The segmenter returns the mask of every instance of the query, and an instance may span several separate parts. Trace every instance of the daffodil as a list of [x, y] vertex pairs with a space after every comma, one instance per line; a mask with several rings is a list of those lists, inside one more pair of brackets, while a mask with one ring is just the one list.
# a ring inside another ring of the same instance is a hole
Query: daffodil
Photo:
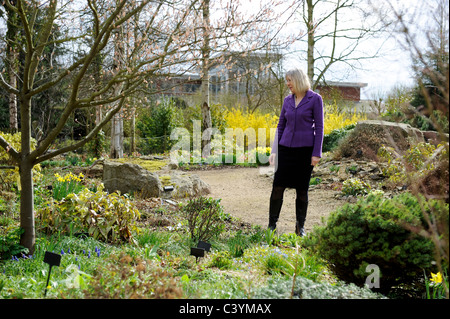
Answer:
[[54, 175], [57, 179], [58, 182], [62, 182], [65, 180], [57, 173], [54, 174]]
[[440, 272], [436, 273], [438, 274], [431, 273], [431, 277], [430, 281], [434, 284], [436, 285], [442, 283], [442, 276]]

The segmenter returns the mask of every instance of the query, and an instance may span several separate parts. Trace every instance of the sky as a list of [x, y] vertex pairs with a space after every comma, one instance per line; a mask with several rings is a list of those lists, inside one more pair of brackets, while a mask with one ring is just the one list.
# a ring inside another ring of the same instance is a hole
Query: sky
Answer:
[[350, 79], [354, 79], [354, 82], [361, 82], [369, 84], [361, 90], [361, 99], [372, 99], [377, 98], [380, 94], [383, 95], [387, 93], [397, 86], [404, 86], [409, 87], [414, 86], [413, 72], [412, 70], [410, 53], [401, 48], [400, 44], [396, 43], [395, 39], [391, 39], [392, 44], [389, 45], [394, 46], [383, 55], [365, 62], [363, 67], [367, 70], [358, 70], [355, 75], [351, 76]]
[[[395, 87], [400, 86], [410, 87], [414, 85], [410, 54], [401, 49], [400, 45], [393, 43], [393, 47], [384, 54], [379, 57], [371, 59], [362, 63], [361, 69], [354, 70], [350, 70], [345, 66], [346, 70], [339, 72], [339, 70], [327, 75], [327, 79], [333, 81], [366, 83], [368, 85], [361, 89], [361, 98], [364, 100], [377, 98], [380, 94], [385, 95]], [[291, 58], [289, 64], [291, 63], [297, 67], [305, 69], [306, 65], [300, 61], [295, 61], [295, 58]], [[393, 38], [391, 42], [395, 42]]]
[[[363, 99], [371, 99], [376, 95], [388, 93], [394, 86], [411, 86], [415, 84], [412, 77], [411, 59], [408, 51], [404, 50], [394, 37], [383, 38], [385, 39], [372, 40], [367, 42], [359, 48], [363, 52], [372, 50], [384, 43], [379, 57], [365, 61], [362, 66], [362, 70], [352, 70], [347, 66], [342, 66], [342, 69], [337, 68], [327, 73], [327, 80], [334, 81], [359, 82], [367, 83], [367, 87], [363, 88], [361, 92]], [[429, 6], [440, 0], [373, 0], [378, 5], [384, 6], [388, 3], [409, 9], [414, 14], [425, 10], [415, 10], [410, 8], [419, 8], [425, 5]], [[288, 69], [293, 66], [306, 69], [305, 55], [291, 54], [286, 63], [284, 68]], [[240, 0], [239, 5], [245, 7], [244, 10], [254, 11], [262, 3], [273, 1], [271, 0]], [[288, 33], [299, 28], [304, 28], [304, 26], [297, 24], [293, 20], [300, 20], [300, 12], [296, 12], [291, 18], [289, 23], [285, 27], [285, 31]], [[300, 0], [281, 0], [280, 11], [284, 4], [284, 9], [298, 5]], [[341, 20], [352, 20], [347, 18], [352, 15], [347, 15]], [[288, 9], [286, 15], [293, 14]], [[318, 8], [323, 8], [322, 2]], [[319, 16], [320, 12], [314, 14]], [[362, 0], [370, 2], [372, 0]], [[426, 19], [421, 22], [426, 23]]]
[[[372, 99], [388, 93], [396, 86], [403, 86], [410, 87], [414, 85], [413, 75], [410, 52], [404, 49], [399, 41], [400, 37], [398, 35], [386, 35], [381, 38], [368, 40], [358, 47], [358, 50], [364, 53], [374, 52], [375, 48], [381, 48], [378, 58], [361, 61], [361, 69], [353, 70], [347, 65], [335, 65], [334, 69], [330, 70], [326, 75], [327, 80], [332, 81], [357, 82], [367, 83], [367, 87], [361, 89], [361, 99]], [[413, 24], [419, 25], [417, 14], [423, 14], [418, 8], [426, 3], [429, 5], [436, 0], [378, 0], [373, 4], [387, 7], [388, 2], [397, 8], [402, 8], [415, 19]], [[301, 55], [292, 54], [287, 60], [285, 64], [285, 69], [294, 66], [306, 69], [305, 54]], [[343, 27], [345, 23], [355, 23], [352, 19], [351, 14], [346, 13], [339, 22]], [[288, 28], [306, 28], [301, 24], [296, 24], [292, 21]], [[426, 24], [428, 20], [420, 17], [422, 23]], [[315, 16], [320, 16], [320, 12], [315, 12]]]

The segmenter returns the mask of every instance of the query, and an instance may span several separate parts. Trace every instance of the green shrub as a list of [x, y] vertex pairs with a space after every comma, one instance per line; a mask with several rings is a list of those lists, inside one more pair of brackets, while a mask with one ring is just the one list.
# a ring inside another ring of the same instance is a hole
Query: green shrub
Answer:
[[330, 215], [325, 226], [316, 227], [304, 241], [307, 246], [318, 252], [320, 256], [329, 262], [331, 270], [336, 274], [339, 279], [359, 285], [363, 285], [368, 275], [366, 268], [370, 263], [378, 266], [380, 270], [380, 289], [388, 290], [392, 287], [399, 284], [412, 284], [418, 278], [423, 276], [423, 271], [432, 269], [432, 263], [434, 259], [434, 246], [430, 240], [409, 231], [405, 225], [419, 229], [427, 228], [421, 207], [427, 211], [440, 211], [446, 214], [446, 219], [448, 224], [448, 204], [434, 200], [426, 201], [422, 199], [420, 205], [417, 198], [409, 193], [405, 193], [397, 196], [392, 199], [386, 199], [379, 195], [373, 193], [353, 204], [347, 204]]
[[[2, 147], [0, 147], [0, 166], [6, 165], [9, 166], [17, 166], [13, 169], [0, 169], [0, 190], [12, 191], [15, 186], [20, 191], [20, 181], [19, 168], [12, 158], [8, 151]], [[4, 133], [0, 131], [0, 136], [4, 138], [8, 144], [20, 153], [21, 149], [21, 134], [20, 132], [13, 134]], [[42, 169], [40, 164], [38, 164], [33, 166], [33, 178], [34, 184], [41, 180], [42, 176]], [[36, 147], [37, 141], [33, 138], [31, 138], [31, 148], [32, 150]]]
[[393, 147], [382, 145], [379, 149], [377, 155], [379, 159], [387, 163], [387, 167], [383, 169], [383, 174], [389, 177], [389, 181], [395, 184], [402, 184], [409, 183], [416, 179], [427, 175], [439, 166], [448, 156], [443, 145], [435, 146], [431, 144], [423, 142], [413, 145], [401, 155], [397, 154]]
[[164, 99], [160, 104], [153, 107], [149, 112], [145, 112], [139, 117], [136, 125], [139, 131], [141, 139], [139, 145], [140, 152], [144, 154], [155, 153], [162, 153], [169, 150], [175, 141], [170, 140], [170, 135], [173, 129], [179, 125], [178, 113], [173, 99]]
[[181, 207], [181, 211], [184, 217], [187, 219], [188, 227], [191, 237], [194, 241], [199, 240], [208, 241], [210, 238], [219, 236], [225, 228], [224, 223], [224, 216], [223, 209], [220, 204], [220, 199], [216, 200], [211, 198], [206, 198], [202, 196], [191, 200], [188, 203]]
[[66, 234], [87, 233], [95, 239], [113, 243], [132, 240], [132, 231], [137, 229], [135, 223], [140, 216], [139, 212], [128, 198], [122, 195], [115, 193], [109, 194], [100, 189], [96, 192], [85, 189], [77, 194], [70, 194], [61, 201], [51, 201], [44, 207], [38, 211], [38, 217], [40, 221], [40, 226], [43, 231], [51, 234], [55, 233]]
[[356, 124], [351, 124], [342, 128], [333, 130], [333, 131], [328, 134], [324, 134], [323, 145], [323, 149], [322, 147], [323, 152], [327, 152], [331, 151], [338, 146], [339, 142], [340, 141], [346, 137], [351, 130], [355, 128]]

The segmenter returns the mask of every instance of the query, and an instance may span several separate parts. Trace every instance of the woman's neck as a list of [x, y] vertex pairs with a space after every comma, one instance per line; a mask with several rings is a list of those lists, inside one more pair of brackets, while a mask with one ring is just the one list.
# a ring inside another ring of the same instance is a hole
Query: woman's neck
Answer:
[[306, 94], [306, 92], [294, 92], [295, 103], [297, 107], [298, 102], [299, 104], [300, 102]]

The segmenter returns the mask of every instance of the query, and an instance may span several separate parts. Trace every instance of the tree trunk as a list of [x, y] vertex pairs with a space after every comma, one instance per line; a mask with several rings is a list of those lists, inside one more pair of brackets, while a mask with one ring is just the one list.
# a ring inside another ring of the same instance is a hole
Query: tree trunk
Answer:
[[24, 231], [21, 237], [20, 244], [29, 250], [29, 254], [33, 254], [35, 246], [35, 235], [34, 212], [33, 171], [32, 173], [33, 165], [31, 158], [30, 160], [31, 146], [31, 99], [22, 99], [21, 102], [21, 156], [19, 165], [20, 177], [20, 187], [21, 191], [20, 202], [20, 226]]
[[136, 108], [133, 106], [131, 110], [131, 132], [130, 151], [131, 155], [136, 152], [136, 128], [135, 130], [136, 124]]
[[[7, 58], [5, 62], [7, 69], [8, 79], [8, 83], [12, 88], [16, 88], [17, 84], [18, 64], [18, 53], [17, 46], [15, 43], [17, 40], [18, 34], [18, 17], [17, 13], [8, 8], [5, 4], [5, 9], [7, 13], [7, 31], [6, 36], [7, 40], [6, 51]], [[14, 133], [18, 131], [17, 102], [17, 96], [12, 92], [8, 94], [9, 114], [9, 119], [11, 132]], [[16, 4], [14, 0], [10, 0], [11, 5], [15, 6]]]
[[111, 122], [111, 150], [110, 154], [111, 158], [122, 158], [123, 156], [123, 119], [121, 115], [122, 111], [119, 111], [113, 118]]
[[315, 61], [314, 57], [315, 35], [315, 29], [313, 17], [314, 6], [311, 0], [307, 0], [307, 33], [308, 31], [307, 38], [308, 43], [307, 52], [307, 74], [314, 88], [315, 86], [313, 81], [314, 75], [314, 65]]
[[210, 109], [209, 82], [210, 84], [209, 75], [209, 69], [210, 45], [209, 31], [210, 25], [210, 0], [204, 0], [202, 4], [203, 20], [203, 33], [202, 62], [202, 84], [201, 88], [202, 96], [202, 124], [204, 132], [202, 139], [202, 155], [207, 158], [211, 153], [211, 133], [212, 125]]
[[[123, 112], [119, 111], [113, 118], [111, 124], [111, 146], [110, 153], [112, 158], [123, 158]], [[115, 31], [114, 50], [114, 72], [119, 72], [122, 66], [122, 61], [124, 54], [123, 41], [122, 43], [123, 35], [122, 28], [118, 28], [120, 29]], [[114, 93], [117, 97], [122, 93], [123, 83], [118, 83], [114, 85]]]
[[[9, 93], [9, 108], [10, 124], [10, 128], [12, 132], [18, 132], [18, 122], [17, 111], [18, 113], [17, 104], [17, 96], [13, 93]], [[11, 50], [8, 54], [9, 58], [8, 68], [9, 84], [12, 88], [16, 88], [17, 84], [16, 68], [15, 67], [18, 55], [12, 47]]]
[[28, 158], [23, 158], [19, 168], [20, 172], [20, 185], [21, 189], [20, 204], [20, 226], [24, 231], [21, 237], [20, 244], [25, 247], [29, 249], [29, 254], [33, 254], [35, 246], [35, 228], [34, 217], [33, 182], [33, 171], [32, 173], [33, 166]]

